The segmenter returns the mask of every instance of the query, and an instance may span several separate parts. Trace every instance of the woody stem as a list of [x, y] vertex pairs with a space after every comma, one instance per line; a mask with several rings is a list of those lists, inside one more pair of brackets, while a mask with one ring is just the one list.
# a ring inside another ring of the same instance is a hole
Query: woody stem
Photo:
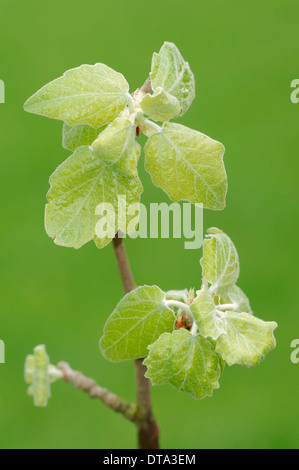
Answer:
[[[145, 376], [146, 368], [143, 364], [143, 360], [138, 358], [135, 362], [136, 385], [137, 391], [138, 420], [134, 422], [136, 423], [138, 431], [138, 443], [140, 449], [159, 449], [159, 429], [153, 415], [152, 409], [150, 383], [148, 379]], [[128, 293], [136, 288], [136, 285], [132, 273], [122, 238], [117, 233], [113, 240], [113, 246], [123, 286], [124, 293]]]

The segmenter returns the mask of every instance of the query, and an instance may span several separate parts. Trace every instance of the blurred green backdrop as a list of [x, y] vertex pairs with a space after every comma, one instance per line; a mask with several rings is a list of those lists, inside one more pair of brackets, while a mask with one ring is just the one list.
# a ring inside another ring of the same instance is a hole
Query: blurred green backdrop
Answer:
[[[44, 232], [43, 215], [49, 175], [69, 154], [61, 148], [61, 122], [23, 113], [23, 102], [40, 87], [70, 68], [86, 63], [103, 62], [124, 73], [133, 90], [143, 83], [149, 72], [152, 52], [158, 51], [165, 40], [175, 42], [191, 65], [196, 78], [197, 97], [192, 107], [180, 122], [223, 142], [226, 147], [225, 162], [229, 180], [227, 207], [223, 212], [204, 211], [204, 228], [218, 225], [232, 237], [239, 251], [241, 264], [240, 286], [248, 293], [256, 315], [279, 323], [277, 349], [257, 368], [227, 367], [214, 397], [199, 401], [166, 386], [153, 389], [154, 410], [161, 428], [161, 443], [164, 448], [298, 448], [298, 405], [299, 367], [290, 362], [290, 341], [299, 336], [298, 293], [298, 165], [298, 122], [299, 106], [290, 102], [291, 80], [299, 78], [298, 61], [299, 46], [298, 39], [299, 2], [291, 0], [255, 0], [245, 3], [238, 0], [154, 0], [150, 2], [86, 0], [0, 0], [0, 77], [6, 84], [6, 103], [0, 105], [1, 149], [1, 249], [0, 336], [6, 343], [6, 364], [0, 366], [0, 447], [8, 448], [135, 448], [136, 439], [134, 426], [63, 381], [55, 385], [48, 409], [35, 409], [23, 383], [23, 364], [25, 356], [36, 344], [45, 343], [53, 363], [65, 360], [127, 399], [134, 399], [134, 372], [132, 363], [110, 364], [98, 352], [98, 341], [106, 318], [123, 294], [112, 247], [99, 251], [92, 242], [78, 251], [55, 246]], [[200, 251], [184, 250], [182, 240], [148, 240], [127, 240], [127, 248], [137, 283], [157, 284], [164, 289], [200, 286]], [[152, 185], [140, 159], [140, 169], [144, 187], [144, 203], [168, 201], [163, 192]]]

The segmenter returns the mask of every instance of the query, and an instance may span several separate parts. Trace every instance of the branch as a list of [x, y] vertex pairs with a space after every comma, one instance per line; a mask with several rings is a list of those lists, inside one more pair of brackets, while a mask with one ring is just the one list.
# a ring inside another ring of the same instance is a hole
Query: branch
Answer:
[[123, 241], [123, 239], [116, 234], [113, 240], [113, 246], [119, 269], [125, 294], [135, 289], [136, 287], [126, 253]]
[[94, 380], [83, 375], [81, 372], [73, 370], [67, 362], [60, 362], [57, 367], [61, 370], [65, 381], [70, 382], [77, 388], [89, 394], [90, 398], [98, 398], [108, 407], [122, 414], [127, 419], [134, 422], [138, 422], [138, 409], [136, 404], [130, 403], [124, 400], [108, 390], [98, 385]]
[[[67, 362], [60, 362], [57, 367], [61, 370], [64, 380], [73, 384], [74, 387], [80, 389], [88, 394], [92, 398], [98, 398], [108, 407], [121, 414], [127, 419], [135, 423], [138, 430], [138, 440], [140, 449], [159, 449], [159, 444], [158, 440], [159, 434], [159, 429], [155, 421], [152, 411], [150, 387], [150, 382], [145, 376], [146, 368], [143, 364], [143, 359], [138, 359], [135, 361], [136, 371], [137, 393], [137, 404], [131, 403], [124, 400], [115, 394], [97, 384], [96, 381], [83, 375], [81, 372], [73, 370]], [[135, 289], [136, 287], [130, 267], [123, 242], [117, 233], [113, 241], [113, 245], [125, 293], [127, 293]]]
[[[152, 412], [151, 398], [150, 381], [145, 376], [146, 368], [143, 364], [143, 359], [136, 359], [135, 363], [137, 394], [138, 417], [136, 422], [138, 429], [138, 436], [139, 448], [144, 449], [159, 449], [159, 443], [158, 439], [159, 435], [159, 429]], [[127, 293], [135, 289], [136, 285], [134, 280], [124, 246], [123, 239], [116, 234], [113, 240], [113, 245], [123, 286], [124, 292]]]

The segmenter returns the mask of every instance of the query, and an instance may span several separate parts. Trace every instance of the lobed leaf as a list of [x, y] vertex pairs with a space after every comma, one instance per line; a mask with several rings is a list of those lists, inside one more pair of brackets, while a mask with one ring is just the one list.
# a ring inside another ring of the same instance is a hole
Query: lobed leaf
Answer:
[[127, 95], [129, 88], [128, 84], [123, 75], [103, 64], [98, 63], [94, 65], [83, 65], [65, 72], [63, 76], [53, 81], [46, 85], [25, 102], [24, 109], [29, 112], [46, 116], [51, 118], [63, 120], [69, 125], [86, 124], [98, 128], [114, 120], [125, 107], [127, 102]]
[[187, 62], [183, 58], [179, 50], [173, 43], [165, 42], [158, 54], [154, 53], [152, 60], [151, 72], [150, 74], [152, 86], [154, 92], [159, 87], [175, 97], [179, 102], [181, 110], [179, 115], [183, 115], [189, 108], [195, 97], [195, 83], [194, 76]]
[[219, 288], [227, 288], [233, 285], [237, 280], [239, 276], [239, 260], [237, 251], [232, 241], [225, 233], [218, 229], [213, 229], [208, 230], [208, 238], [205, 239], [203, 245], [203, 256], [201, 260], [201, 264], [204, 278], [212, 285], [213, 290], [217, 290]]
[[218, 316], [214, 302], [213, 298], [207, 290], [204, 289], [197, 292], [197, 295], [193, 302], [191, 303], [190, 308], [201, 335], [205, 337], [210, 337], [216, 341], [221, 335], [225, 333], [225, 328], [224, 328], [222, 319]]
[[100, 350], [105, 358], [112, 361], [121, 361], [129, 359], [135, 359], [147, 356], [148, 352], [147, 348], [149, 344], [154, 343], [162, 333], [173, 330], [175, 317], [173, 311], [164, 304], [165, 295], [163, 291], [155, 286], [143, 286], [137, 288], [125, 296], [118, 304], [113, 312], [109, 317], [105, 325], [103, 335], [100, 341]]
[[169, 120], [179, 115], [181, 110], [180, 105], [177, 99], [173, 96], [168, 93], [160, 87], [157, 87], [153, 94], [146, 94], [142, 100], [140, 106], [144, 113], [152, 119], [156, 121], [160, 121], [164, 122]]
[[[127, 178], [108, 166], [98, 158], [94, 156], [88, 146], [78, 148], [63, 164], [59, 166], [50, 178], [51, 187], [47, 195], [49, 202], [46, 207], [45, 225], [47, 233], [59, 245], [70, 247], [79, 248], [92, 239], [96, 238], [97, 246], [101, 248], [107, 245], [119, 228], [128, 233], [133, 233], [138, 223], [138, 218], [127, 213], [128, 205], [133, 204], [139, 204], [142, 187], [139, 177]], [[101, 240], [95, 236], [96, 227], [99, 217], [96, 213], [96, 208], [100, 203], [111, 204], [116, 218], [110, 223], [116, 227], [114, 233]], [[125, 205], [120, 213], [118, 201], [118, 195], [126, 198]], [[136, 223], [132, 224], [132, 219], [136, 219]]]
[[93, 143], [91, 147], [94, 155], [109, 165], [113, 166], [115, 170], [127, 177], [133, 177], [137, 176], [137, 164], [140, 153], [141, 147], [136, 141], [136, 127], [129, 119], [121, 118], [117, 118], [103, 131]]
[[278, 325], [274, 322], [265, 322], [247, 313], [237, 313], [226, 311], [223, 322], [227, 333], [218, 338], [216, 345], [216, 350], [229, 365], [240, 364], [249, 367], [259, 364], [266, 354], [276, 347], [276, 342], [273, 332]]
[[220, 364], [219, 357], [216, 353], [213, 345], [209, 340], [204, 338], [199, 335], [193, 336], [190, 332], [183, 328], [169, 333], [162, 334], [158, 340], [148, 348], [150, 352], [144, 363], [148, 369], [146, 375], [151, 381], [153, 385], [160, 385], [168, 383], [197, 399], [204, 398], [213, 394], [213, 390], [219, 388], [219, 379], [221, 375], [223, 362]]
[[173, 201], [186, 200], [195, 204], [201, 204], [206, 208], [220, 210], [224, 208], [227, 188], [227, 180], [223, 160], [224, 148], [222, 144], [196, 131], [181, 125], [172, 123], [165, 123], [160, 133], [156, 133], [149, 138], [145, 147], [146, 161], [145, 165], [152, 178], [154, 184], [162, 188]]
[[75, 151], [77, 147], [84, 146], [90, 146], [99, 135], [105, 128], [105, 126], [98, 128], [94, 128], [90, 126], [78, 124], [78, 125], [71, 126], [65, 123], [64, 122], [63, 129], [63, 140], [62, 144], [64, 148], [68, 150]]

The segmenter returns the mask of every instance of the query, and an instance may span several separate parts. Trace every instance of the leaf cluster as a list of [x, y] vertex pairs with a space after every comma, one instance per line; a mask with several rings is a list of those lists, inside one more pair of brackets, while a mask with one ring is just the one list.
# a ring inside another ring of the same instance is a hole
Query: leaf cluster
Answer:
[[[135, 232], [138, 222], [140, 197], [143, 189], [138, 174], [137, 164], [141, 151], [136, 135], [141, 130], [148, 138], [145, 148], [145, 167], [155, 185], [161, 187], [173, 201], [186, 200], [210, 209], [219, 210], [224, 209], [227, 186], [227, 179], [223, 162], [224, 148], [222, 144], [199, 132], [169, 121], [185, 114], [195, 97], [195, 83], [193, 73], [176, 46], [171, 43], [165, 43], [159, 52], [153, 54], [150, 77], [143, 86], [130, 95], [128, 84], [124, 76], [104, 64], [85, 65], [69, 70], [61, 77], [49, 83], [28, 99], [24, 106], [26, 111], [64, 121], [63, 130], [63, 146], [74, 153], [59, 166], [50, 178], [50, 189], [47, 196], [49, 202], [46, 207], [45, 224], [47, 233], [58, 245], [79, 248], [93, 238], [99, 248], [106, 246], [113, 237], [97, 238], [95, 229], [99, 216], [95, 212], [100, 203], [112, 204], [115, 214], [115, 233], [119, 229], [128, 234]], [[126, 203], [120, 209], [117, 196], [126, 196]], [[127, 211], [130, 205], [136, 205], [136, 213], [132, 215]]]
[[170, 384], [197, 399], [212, 396], [213, 390], [219, 388], [219, 381], [225, 365], [241, 364], [250, 367], [259, 364], [268, 352], [275, 348], [276, 343], [273, 332], [278, 325], [274, 322], [266, 322], [253, 315], [248, 298], [236, 283], [239, 277], [239, 260], [237, 251], [231, 239], [219, 229], [211, 228], [204, 241], [203, 256], [201, 260], [202, 272], [202, 280], [201, 289], [194, 294], [195, 289], [163, 292], [158, 286], [142, 286], [127, 294], [118, 304], [106, 322], [100, 344], [101, 353], [110, 361], [121, 361], [129, 359], [145, 358], [144, 363], [147, 367], [146, 375], [154, 385]]

